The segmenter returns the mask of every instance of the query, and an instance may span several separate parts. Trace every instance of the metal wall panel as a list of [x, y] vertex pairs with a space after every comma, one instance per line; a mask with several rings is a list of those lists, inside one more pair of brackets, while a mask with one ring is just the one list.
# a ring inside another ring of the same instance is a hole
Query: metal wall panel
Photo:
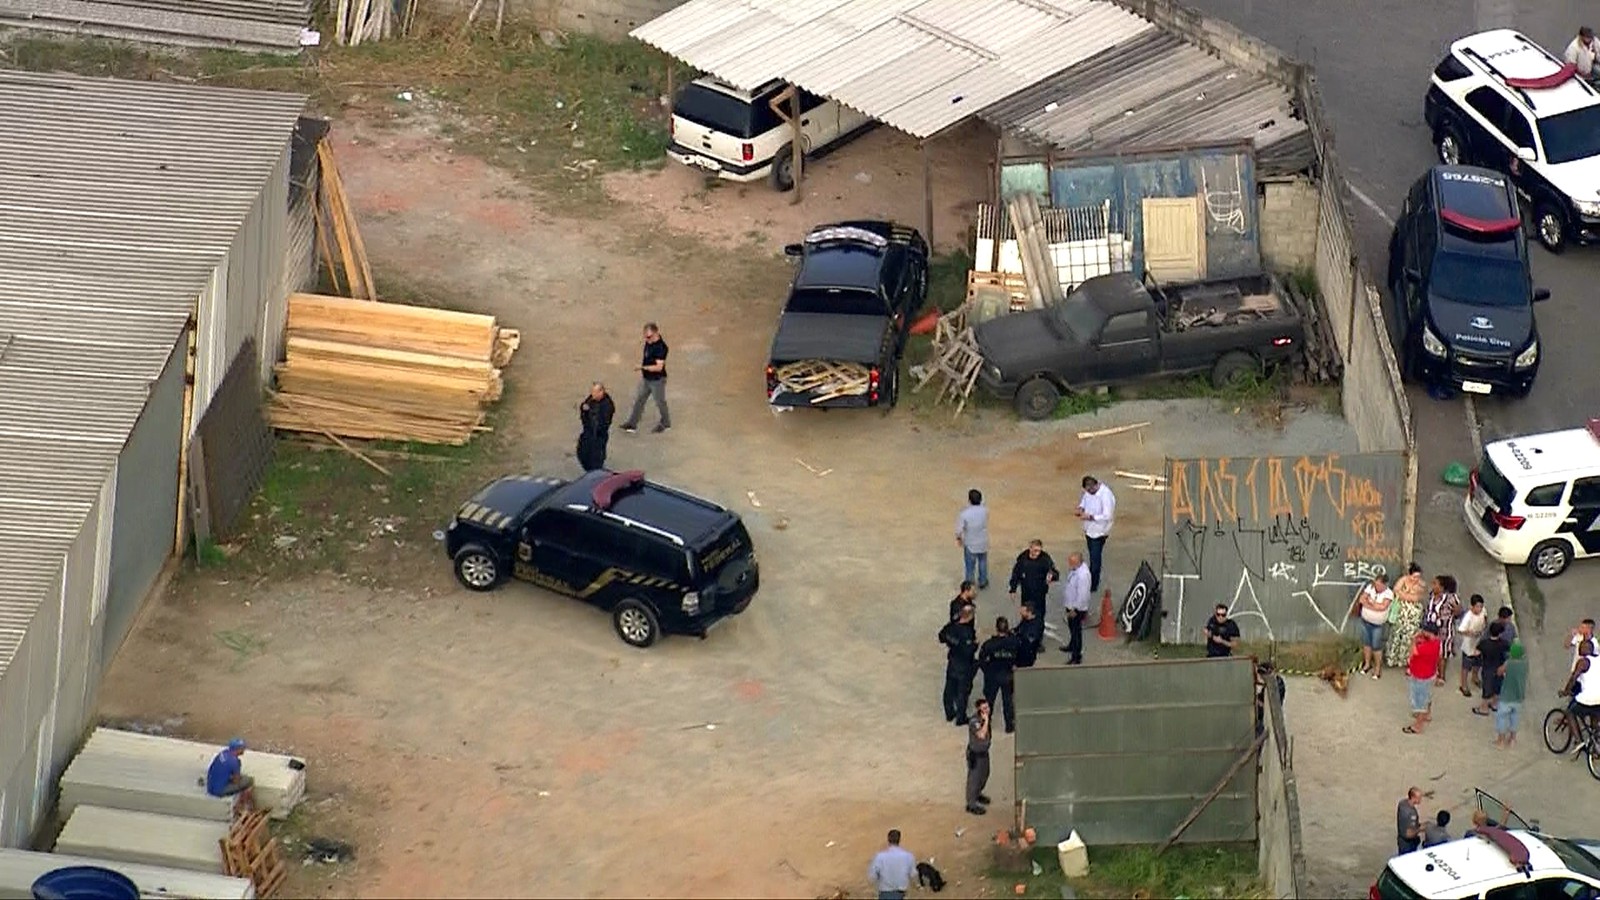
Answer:
[[1168, 460], [1163, 529], [1163, 641], [1197, 644], [1214, 603], [1226, 603], [1246, 639], [1298, 640], [1342, 632], [1348, 625], [1348, 610], [1357, 590], [1376, 573], [1397, 573], [1403, 562], [1403, 509], [1406, 475], [1404, 452]]
[[95, 599], [102, 517], [110, 518], [110, 503], [97, 503], [85, 523], [82, 533], [74, 543], [67, 560], [60, 630], [60, 661], [57, 675], [56, 714], [50, 759], [52, 775], [59, 773], [75, 746], [90, 713], [87, 705], [88, 681], [98, 669], [98, 658], [93, 652], [91, 620]]
[[[1199, 659], [1110, 666], [1034, 667], [1017, 672], [1016, 798], [1026, 804], [1025, 821], [1039, 831], [1041, 843], [1061, 841], [1074, 829], [1093, 844], [1157, 843], [1165, 839], [1227, 772], [1255, 738], [1255, 676], [1250, 659]], [[1256, 835], [1256, 766], [1246, 764], [1180, 838], [1185, 842], [1252, 841]]]
[[184, 334], [174, 348], [160, 378], [152, 385], [149, 400], [118, 460], [119, 476], [113, 513], [112, 547], [100, 666], [103, 670], [124, 638], [139, 607], [172, 551], [176, 526], [178, 462], [182, 428], [185, 354], [188, 334]]
[[259, 486], [273, 451], [274, 439], [261, 410], [262, 390], [257, 380], [258, 368], [253, 339], [240, 350], [198, 429], [192, 446], [200, 447], [199, 467], [191, 449], [190, 478], [203, 478], [206, 486], [206, 513], [212, 534], [219, 539], [226, 538]]

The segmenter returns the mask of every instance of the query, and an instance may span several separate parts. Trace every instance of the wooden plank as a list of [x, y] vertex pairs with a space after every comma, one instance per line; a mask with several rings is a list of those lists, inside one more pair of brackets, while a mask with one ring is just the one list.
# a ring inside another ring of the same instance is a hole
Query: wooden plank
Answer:
[[63, 853], [158, 866], [221, 874], [223, 861], [219, 842], [228, 836], [229, 823], [79, 804], [68, 818], [55, 844], [56, 849]]
[[63, 854], [35, 852], [15, 849], [0, 849], [0, 900], [32, 900], [31, 884], [44, 874], [67, 866], [96, 866], [118, 872], [133, 880], [143, 898], [168, 898], [172, 900], [253, 900], [257, 895], [254, 885], [247, 879], [187, 870]]
[[209, 497], [209, 485], [207, 480], [202, 436], [197, 432], [192, 441], [187, 462], [186, 472], [190, 486], [191, 510], [194, 531], [193, 535], [197, 545], [211, 540], [211, 527]]
[[427, 371], [454, 376], [483, 379], [486, 387], [497, 369], [488, 361], [349, 343], [291, 336], [286, 340], [286, 349], [290, 358], [362, 364], [376, 368]]
[[318, 339], [328, 339], [417, 352], [429, 352], [478, 360], [489, 360], [495, 348], [496, 324], [493, 316], [393, 303], [376, 304], [337, 297], [297, 293], [289, 297], [286, 327], [289, 334]]
[[1228, 770], [1211, 790], [1196, 805], [1157, 848], [1155, 855], [1159, 855], [1175, 843], [1221, 793], [1247, 763], [1252, 760], [1264, 744], [1265, 734], [1257, 736], [1250, 745], [1233, 763]]

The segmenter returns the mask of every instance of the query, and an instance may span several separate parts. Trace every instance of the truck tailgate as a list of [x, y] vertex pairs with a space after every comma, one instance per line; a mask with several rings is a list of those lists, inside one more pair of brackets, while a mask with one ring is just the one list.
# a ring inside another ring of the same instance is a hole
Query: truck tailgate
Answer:
[[890, 318], [875, 316], [811, 313], [785, 313], [780, 318], [770, 355], [771, 363], [776, 364], [812, 359], [823, 359], [858, 363], [869, 366], [878, 364], [885, 334], [891, 324]]

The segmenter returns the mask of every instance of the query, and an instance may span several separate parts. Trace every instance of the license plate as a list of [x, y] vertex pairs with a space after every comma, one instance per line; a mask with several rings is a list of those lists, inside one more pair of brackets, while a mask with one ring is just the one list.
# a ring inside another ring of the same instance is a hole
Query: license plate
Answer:
[[1485, 395], [1490, 394], [1492, 389], [1490, 384], [1486, 383], [1471, 381], [1464, 381], [1461, 388], [1466, 392]]
[[688, 161], [693, 165], [711, 171], [720, 171], [720, 164], [707, 158], [700, 156], [691, 156]]

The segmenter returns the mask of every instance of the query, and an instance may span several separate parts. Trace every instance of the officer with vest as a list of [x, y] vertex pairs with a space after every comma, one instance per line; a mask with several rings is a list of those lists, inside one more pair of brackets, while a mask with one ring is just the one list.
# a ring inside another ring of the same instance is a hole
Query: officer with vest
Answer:
[[1020, 645], [1017, 637], [1012, 634], [1009, 621], [1004, 617], [998, 617], [995, 624], [996, 633], [984, 642], [979, 649], [978, 664], [983, 673], [983, 694], [992, 710], [997, 693], [1001, 697], [1005, 723], [1004, 728], [1005, 733], [1014, 733], [1015, 717], [1013, 690], [1014, 686], [1014, 673], [1020, 653]]
[[968, 602], [961, 606], [955, 618], [944, 626], [938, 634], [938, 640], [947, 647], [947, 663], [943, 696], [943, 703], [946, 720], [964, 727], [969, 721], [967, 711], [976, 670], [976, 658], [978, 643], [974, 621], [975, 609], [972, 603]]

